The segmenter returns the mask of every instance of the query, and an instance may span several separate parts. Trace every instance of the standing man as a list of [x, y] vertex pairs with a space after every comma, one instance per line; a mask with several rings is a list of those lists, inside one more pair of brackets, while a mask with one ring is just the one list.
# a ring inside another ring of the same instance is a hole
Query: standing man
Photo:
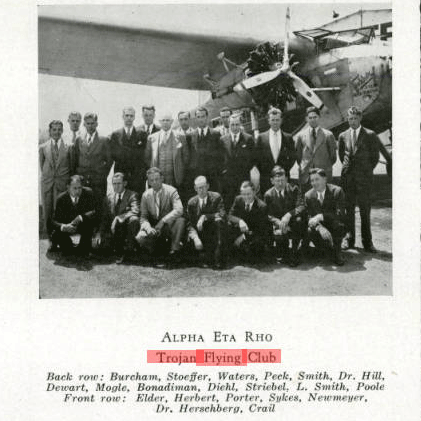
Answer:
[[187, 209], [188, 221], [188, 237], [193, 242], [195, 250], [199, 252], [204, 251], [206, 257], [208, 261], [217, 268], [221, 268], [225, 260], [225, 253], [224, 246], [226, 230], [226, 214], [222, 198], [219, 193], [209, 191], [209, 184], [204, 176], [198, 176], [193, 184], [197, 194], [189, 200]]
[[63, 127], [63, 123], [58, 120], [52, 120], [49, 125], [49, 131], [50, 139], [39, 146], [39, 158], [41, 173], [41, 188], [43, 207], [43, 216], [45, 225], [50, 241], [49, 251], [56, 251], [56, 245], [52, 238], [53, 227], [52, 220], [56, 201], [59, 194], [66, 191], [68, 179], [71, 174], [71, 161], [72, 147], [65, 144], [62, 139]]
[[173, 121], [171, 114], [165, 114], [160, 121], [161, 126], [161, 130], [150, 135], [148, 139], [145, 154], [145, 161], [148, 168], [156, 167], [160, 168], [163, 174], [165, 183], [178, 188], [183, 184], [184, 178], [184, 170], [189, 160], [189, 153], [185, 136], [171, 129]]
[[111, 243], [116, 254], [116, 263], [121, 264], [130, 257], [136, 249], [135, 237], [139, 229], [139, 198], [136, 192], [126, 189], [127, 183], [124, 173], [114, 173], [112, 183], [114, 192], [109, 194], [104, 201], [100, 230], [95, 239], [94, 243], [97, 248], [107, 248]]
[[[229, 121], [231, 114], [232, 116], [232, 111], [227, 107], [223, 107], [220, 111], [219, 113], [220, 117], [220, 125], [215, 129], [220, 132], [221, 137], [226, 135], [229, 134], [230, 129], [229, 126]], [[241, 123], [240, 126], [241, 128]]]
[[179, 258], [178, 254], [181, 249], [185, 226], [185, 220], [183, 217], [183, 206], [176, 189], [172, 186], [163, 183], [163, 173], [159, 168], [153, 167], [147, 171], [147, 177], [150, 188], [142, 194], [141, 205], [140, 230], [135, 239], [141, 247], [145, 247], [151, 254], [161, 249], [163, 245], [162, 241], [169, 239], [171, 243], [170, 256], [173, 261]]
[[325, 170], [328, 184], [332, 182], [332, 167], [336, 161], [337, 157], [337, 148], [335, 139], [331, 131], [319, 127], [320, 114], [320, 110], [313, 106], [307, 108], [306, 113], [308, 126], [299, 133], [297, 137], [296, 146], [297, 162], [299, 166], [299, 181], [303, 192], [309, 190], [310, 184], [309, 170], [312, 168], [321, 168]]
[[74, 145], [76, 141], [77, 138], [82, 136], [83, 134], [80, 128], [82, 118], [81, 113], [77, 112], [78, 111], [74, 111], [70, 113], [68, 117], [68, 121], [70, 132], [65, 134], [64, 138], [65, 142], [69, 144], [70, 145]]
[[142, 107], [142, 114], [144, 122], [144, 124], [137, 127], [137, 130], [140, 131], [146, 132], [148, 136], [159, 131], [160, 130], [160, 126], [159, 126], [154, 123], [155, 115], [155, 106], [153, 105], [146, 105]]
[[84, 185], [91, 188], [94, 196], [96, 214], [99, 221], [102, 209], [102, 205], [107, 191], [107, 178], [112, 164], [112, 160], [110, 152], [107, 138], [98, 135], [97, 129], [98, 123], [98, 118], [96, 114], [87, 112], [84, 116], [84, 126], [86, 129], [86, 134], [82, 137], [76, 139], [74, 151], [75, 161], [75, 173], [84, 177]]
[[[269, 219], [272, 225], [274, 238], [276, 243], [278, 256], [287, 262], [292, 267], [299, 265], [299, 260], [298, 249], [300, 242], [304, 235], [304, 231], [305, 227], [303, 222], [304, 206], [304, 202], [299, 188], [288, 183], [285, 172], [281, 167], [275, 166], [271, 173], [271, 180], [273, 187], [266, 192], [264, 196], [264, 200], [268, 208]], [[290, 251], [289, 242], [292, 238], [292, 247]]]
[[224, 202], [229, 209], [239, 192], [239, 188], [242, 182], [250, 179], [250, 171], [255, 163], [255, 145], [252, 136], [245, 133], [240, 130], [241, 126], [240, 115], [231, 115], [229, 118], [229, 133], [221, 137], [221, 141], [223, 142], [224, 150], [223, 188]]
[[112, 133], [110, 137], [110, 151], [111, 157], [114, 162], [114, 173], [120, 172], [125, 174], [125, 179], [127, 182], [127, 188], [140, 194], [145, 190], [145, 180], [146, 168], [144, 154], [147, 141], [147, 136], [146, 132], [142, 132], [135, 129], [133, 125], [135, 118], [135, 111], [133, 107], [125, 107], [122, 116], [123, 117], [124, 127]]
[[365, 250], [372, 253], [376, 252], [372, 239], [370, 218], [371, 206], [371, 194], [373, 182], [373, 171], [377, 164], [379, 159], [379, 148], [380, 140], [374, 132], [361, 126], [362, 112], [359, 108], [353, 106], [348, 111], [348, 121], [350, 128], [339, 135], [339, 156], [343, 165], [341, 174], [342, 186], [345, 192], [346, 204], [346, 235], [343, 246], [344, 249], [353, 248], [355, 244], [355, 208], [357, 204], [360, 210], [362, 243]]
[[329, 248], [332, 252], [332, 259], [335, 264], [342, 267], [344, 263], [341, 253], [341, 243], [344, 236], [344, 226], [343, 222], [344, 214], [344, 193], [341, 188], [332, 184], [327, 184], [326, 174], [324, 170], [315, 168], [310, 170], [310, 179], [312, 187], [305, 195], [305, 206], [308, 216], [308, 232], [309, 240], [313, 242], [316, 248]]
[[212, 129], [208, 125], [208, 112], [206, 108], [201, 107], [197, 109], [195, 114], [198, 128], [192, 134], [192, 151], [191, 166], [196, 176], [200, 175], [204, 175], [209, 182], [211, 190], [221, 193], [222, 189], [221, 182], [221, 175], [224, 162], [224, 148], [220, 138], [220, 133]]
[[[90, 251], [94, 224], [93, 220], [95, 215], [94, 200], [92, 192], [89, 188], [82, 187], [82, 177], [79, 175], [73, 175], [70, 179], [68, 186], [68, 190], [60, 195], [57, 200], [56, 207], [52, 224], [54, 228], [53, 234], [54, 242], [59, 245], [61, 251], [65, 254], [69, 254], [73, 251], [81, 255], [88, 255]], [[80, 235], [79, 243], [75, 249], [72, 238], [76, 234]]]
[[260, 173], [260, 192], [262, 196], [271, 187], [270, 178], [271, 172], [274, 166], [277, 165], [284, 169], [289, 181], [290, 174], [290, 170], [293, 166], [296, 159], [295, 146], [292, 137], [281, 130], [282, 118], [282, 111], [276, 108], [271, 108], [268, 113], [268, 117], [270, 128], [267, 132], [260, 134], [257, 140], [257, 154], [259, 162], [258, 168]]

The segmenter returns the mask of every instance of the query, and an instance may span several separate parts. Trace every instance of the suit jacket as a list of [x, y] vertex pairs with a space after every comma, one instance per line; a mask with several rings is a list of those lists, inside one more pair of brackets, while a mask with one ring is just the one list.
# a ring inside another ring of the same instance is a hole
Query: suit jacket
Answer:
[[247, 212], [245, 208], [245, 203], [241, 195], [240, 195], [235, 198], [233, 205], [230, 210], [228, 220], [233, 224], [238, 226], [240, 219], [244, 220], [248, 226], [250, 231], [261, 236], [268, 236], [270, 231], [270, 226], [268, 216], [268, 209], [266, 204], [261, 200], [256, 197], [253, 204], [251, 211]]
[[112, 159], [109, 147], [109, 140], [105, 137], [99, 136], [97, 132], [96, 132], [93, 140], [89, 146], [87, 142], [87, 133], [82, 137], [78, 137], [75, 142], [74, 153], [75, 169], [75, 173], [83, 176], [86, 178], [90, 178], [94, 181], [100, 182], [106, 179], [110, 171], [112, 163]]
[[92, 220], [95, 215], [93, 194], [91, 189], [84, 187], [76, 205], [75, 206], [68, 191], [64, 192], [57, 197], [56, 207], [53, 219], [53, 225], [56, 229], [60, 230], [62, 224], [67, 224], [73, 221], [76, 217], [80, 215], [85, 223]]
[[316, 190], [312, 188], [305, 195], [305, 207], [310, 218], [318, 214], [323, 214], [323, 218], [322, 225], [331, 226], [335, 221], [339, 222], [343, 222], [344, 216], [344, 209], [345, 197], [342, 188], [332, 184], [327, 184], [323, 204], [320, 204]]
[[285, 214], [290, 213], [293, 218], [301, 215], [304, 211], [304, 201], [298, 186], [295, 186], [288, 183], [285, 189], [283, 197], [277, 193], [275, 187], [273, 187], [264, 194], [264, 200], [267, 205], [268, 209], [269, 220], [273, 223], [278, 219], [281, 219]]
[[220, 194], [216, 192], [208, 191], [206, 202], [206, 205], [200, 210], [200, 205], [199, 196], [197, 195], [193, 197], [188, 201], [187, 210], [188, 223], [189, 229], [195, 229], [198, 221], [201, 216], [205, 215], [208, 221], [214, 221], [216, 216], [218, 216], [222, 219], [225, 219], [226, 213], [224, 206], [223, 200]]
[[328, 180], [332, 180], [332, 167], [337, 158], [336, 152], [337, 148], [335, 139], [332, 133], [328, 130], [318, 127], [316, 135], [316, 142], [313, 150], [311, 146], [312, 142], [312, 129], [309, 125], [297, 135], [296, 144], [297, 163], [299, 164], [299, 180], [302, 185], [309, 181], [309, 170], [312, 168], [321, 168], [325, 170]]
[[374, 132], [361, 126], [360, 132], [358, 136], [354, 153], [353, 154], [351, 148], [352, 136], [352, 132], [350, 128], [339, 135], [339, 155], [340, 159], [343, 164], [342, 171], [342, 179], [345, 184], [350, 183], [355, 183], [362, 186], [371, 186], [373, 178], [373, 171], [377, 164], [379, 159], [379, 148], [380, 140]]
[[215, 130], [219, 132], [221, 136], [221, 137], [226, 135], [229, 134], [229, 128], [226, 128], [226, 127], [222, 125], [217, 125], [219, 126], [215, 127]]
[[292, 136], [282, 131], [282, 142], [280, 151], [276, 162], [274, 161], [270, 145], [269, 136], [269, 130], [259, 135], [257, 142], [258, 170], [260, 171], [261, 177], [267, 180], [270, 178], [270, 173], [274, 166], [277, 165], [281, 166], [286, 172], [287, 176], [289, 176], [289, 172], [296, 160], [296, 155], [294, 142]]
[[141, 201], [140, 219], [141, 229], [151, 226], [151, 222], [154, 225], [162, 219], [165, 223], [172, 224], [175, 220], [183, 215], [183, 206], [176, 189], [172, 186], [166, 184], [162, 184], [162, 188], [160, 196], [160, 204], [159, 215], [157, 215], [155, 205], [154, 192], [152, 188], [150, 188], [143, 193]]
[[101, 226], [100, 231], [104, 233], [108, 231], [114, 218], [118, 216], [122, 219], [123, 223], [131, 217], [138, 217], [140, 212], [139, 205], [139, 198], [137, 193], [133, 191], [125, 189], [122, 200], [118, 208], [116, 206], [117, 203], [116, 198], [116, 194], [113, 192], [108, 194], [104, 201], [102, 216]]
[[72, 146], [66, 145], [63, 140], [60, 147], [57, 161], [54, 162], [51, 139], [47, 141], [39, 146], [39, 160], [41, 171], [41, 186], [44, 193], [49, 191], [55, 187], [59, 191], [65, 191], [67, 186], [68, 179], [72, 173], [73, 164], [72, 163]]
[[220, 133], [217, 131], [208, 127], [207, 135], [203, 139], [199, 139], [199, 134], [197, 128], [192, 132], [191, 151], [192, 153], [190, 161], [190, 168], [194, 169], [202, 175], [220, 175], [222, 171], [224, 163], [224, 148], [220, 138]]
[[[153, 123], [152, 128], [151, 134], [153, 134], [161, 130], [161, 128], [160, 126]], [[143, 124], [137, 127], [136, 128], [137, 131], [141, 131], [146, 133], [146, 126], [147, 125]], [[149, 133], [146, 134], [149, 136]]]
[[238, 141], [236, 146], [233, 145], [231, 133], [220, 138], [224, 147], [224, 167], [223, 172], [228, 179], [229, 182], [234, 182], [237, 184], [250, 179], [250, 171], [255, 164], [257, 164], [255, 154], [255, 144], [252, 136], [246, 133], [240, 132]]
[[[172, 130], [167, 141], [172, 142], [174, 177], [177, 187], [183, 183], [185, 167], [188, 165], [189, 159], [189, 152], [185, 136]], [[158, 161], [157, 161], [161, 132], [159, 131], [149, 136], [145, 152], [145, 161], [148, 168], [158, 166]]]

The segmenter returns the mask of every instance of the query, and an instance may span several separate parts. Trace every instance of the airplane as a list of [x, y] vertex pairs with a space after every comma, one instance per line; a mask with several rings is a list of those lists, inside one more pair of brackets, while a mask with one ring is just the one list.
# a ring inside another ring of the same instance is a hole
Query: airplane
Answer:
[[[283, 130], [295, 134], [305, 126], [305, 109], [312, 104], [321, 110], [321, 125], [336, 135], [347, 127], [346, 112], [351, 105], [358, 105], [363, 111], [363, 124], [379, 133], [391, 129], [392, 113], [392, 9], [362, 10], [334, 20], [316, 28], [290, 32], [290, 12], [287, 6], [284, 40], [275, 43], [247, 38], [235, 38], [211, 35], [189, 34], [145, 28], [131, 28], [39, 15], [39, 72], [46, 74], [197, 90], [211, 90], [211, 98], [202, 105], [208, 109], [210, 118], [216, 125], [219, 121], [219, 110], [224, 106], [242, 113], [244, 129], [255, 134], [268, 128], [266, 113], [272, 105], [284, 111]], [[380, 145], [388, 173], [391, 173], [391, 159], [390, 145]]]

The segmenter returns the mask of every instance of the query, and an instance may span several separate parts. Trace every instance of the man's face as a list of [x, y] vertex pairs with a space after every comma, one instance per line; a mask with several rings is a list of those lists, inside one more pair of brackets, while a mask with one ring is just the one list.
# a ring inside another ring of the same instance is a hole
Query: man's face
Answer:
[[149, 175], [148, 176], [148, 182], [150, 186], [153, 190], [158, 191], [161, 189], [163, 181], [163, 176], [162, 176], [158, 173], [154, 173]]
[[320, 119], [319, 115], [315, 112], [310, 112], [307, 116], [307, 120], [310, 127], [314, 128], [318, 127], [319, 123], [319, 119]]
[[278, 174], [271, 178], [271, 181], [274, 187], [278, 190], [283, 190], [286, 186], [287, 182], [286, 175], [280, 175]]
[[126, 127], [130, 127], [132, 126], [135, 119], [135, 112], [132, 110], [124, 110], [123, 113], [123, 118], [124, 124]]
[[246, 204], [249, 204], [253, 202], [255, 195], [254, 191], [251, 187], [247, 187], [242, 189], [241, 190], [241, 195]]
[[96, 119], [90, 118], [88, 118], [84, 120], [84, 125], [87, 131], [90, 135], [94, 133], [95, 132], [98, 125], [98, 122], [94, 120]]
[[173, 119], [168, 116], [161, 118], [160, 121], [161, 127], [164, 131], [168, 131], [171, 127], [173, 122]]
[[201, 128], [202, 128], [206, 127], [208, 118], [205, 111], [199, 111], [196, 113], [196, 117], [197, 125]]
[[127, 184], [127, 182], [122, 179], [124, 178], [117, 176], [119, 177], [115, 177], [112, 179], [112, 183], [114, 191], [117, 194], [119, 194], [123, 192]]
[[81, 181], [74, 181], [70, 183], [69, 188], [69, 193], [72, 197], [77, 198], [78, 198], [81, 196], [82, 190], [82, 184], [79, 182]]
[[224, 111], [220, 113], [220, 118], [223, 125], [224, 126], [227, 128], [229, 127], [229, 119], [231, 114], [230, 111]]
[[51, 137], [55, 140], [59, 140], [63, 132], [63, 128], [61, 124], [53, 124], [49, 130], [49, 133]]
[[321, 176], [318, 174], [311, 174], [310, 179], [311, 184], [313, 188], [317, 191], [321, 192], [325, 189], [326, 183], [326, 178]]
[[269, 124], [271, 128], [273, 131], [277, 131], [280, 129], [282, 121], [282, 117], [278, 114], [271, 114], [269, 117]]
[[209, 189], [209, 184], [204, 180], [200, 180], [202, 181], [195, 182], [195, 190], [200, 198], [205, 198]]
[[360, 126], [361, 120], [361, 116], [359, 116], [355, 114], [348, 114], [348, 121], [349, 125], [352, 129], [356, 129]]
[[71, 131], [75, 132], [79, 130], [81, 122], [81, 117], [80, 117], [76, 115], [70, 115], [68, 119], [69, 126]]
[[143, 119], [145, 124], [148, 125], [148, 126], [153, 124], [155, 116], [155, 111], [150, 109], [146, 109], [142, 111], [143, 117]]
[[190, 126], [190, 122], [189, 115], [186, 113], [182, 113], [184, 114], [180, 114], [180, 115], [178, 118], [179, 123], [182, 130], [186, 131], [189, 127]]
[[240, 120], [241, 119], [235, 118], [233, 119], [231, 119], [229, 125], [230, 131], [234, 134], [236, 134], [240, 132], [241, 125]]

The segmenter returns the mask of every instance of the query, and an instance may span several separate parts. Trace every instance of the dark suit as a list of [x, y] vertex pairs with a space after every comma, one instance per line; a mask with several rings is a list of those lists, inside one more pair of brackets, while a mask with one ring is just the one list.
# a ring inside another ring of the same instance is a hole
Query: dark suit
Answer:
[[371, 205], [371, 193], [373, 181], [373, 171], [377, 164], [379, 159], [379, 148], [380, 140], [374, 132], [362, 126], [353, 151], [351, 140], [352, 132], [350, 128], [339, 135], [339, 155], [340, 159], [343, 164], [341, 176], [342, 186], [345, 192], [346, 204], [346, 228], [352, 244], [355, 240], [355, 206], [358, 205], [360, 210], [362, 243], [366, 247], [372, 243], [372, 239], [370, 219]]
[[[226, 212], [224, 206], [223, 200], [220, 194], [216, 192], [208, 191], [206, 199], [206, 204], [200, 209], [200, 202], [198, 194], [188, 201], [187, 212], [189, 238], [193, 239], [197, 235], [202, 242], [205, 250], [208, 254], [213, 253], [216, 263], [220, 263], [224, 258], [224, 248], [226, 229]], [[197, 223], [203, 214], [207, 218], [203, 224], [203, 228], [200, 232], [197, 228]], [[220, 218], [220, 221], [215, 221], [215, 218]]]
[[[160, 126], [153, 123], [152, 126], [152, 130], [146, 134], [149, 136], [151, 134], [153, 134], [161, 130], [161, 128]], [[140, 132], [138, 131], [146, 132], [147, 127], [145, 126], [147, 125], [143, 124], [137, 127], [136, 126], [136, 131]]]
[[210, 185], [210, 190], [221, 192], [221, 175], [224, 163], [224, 148], [220, 138], [220, 133], [208, 127], [207, 130], [206, 135], [199, 137], [198, 129], [192, 132], [192, 143], [192, 154], [190, 160], [190, 166], [194, 172], [194, 176], [203, 175], [206, 177]]
[[75, 220], [78, 216], [82, 216], [82, 221], [78, 221], [76, 232], [81, 235], [80, 241], [78, 247], [80, 251], [85, 253], [89, 252], [91, 245], [91, 241], [93, 230], [93, 221], [95, 214], [95, 207], [94, 196], [91, 189], [84, 187], [76, 205], [74, 204], [68, 191], [63, 193], [58, 197], [55, 211], [52, 223], [54, 228], [53, 237], [54, 241], [59, 245], [61, 250], [68, 253], [73, 247], [73, 243], [69, 233], [61, 231], [62, 224], [68, 224]]
[[110, 135], [110, 151], [111, 157], [114, 162], [114, 173], [119, 172], [123, 172], [125, 175], [128, 183], [126, 187], [140, 194], [145, 190], [146, 172], [146, 167], [144, 153], [147, 142], [147, 134], [143, 131], [139, 131], [134, 128], [132, 128], [130, 139], [128, 138], [125, 129], [121, 128]]
[[[139, 198], [137, 192], [125, 189], [121, 202], [119, 204], [117, 196], [114, 192], [109, 194], [104, 201], [100, 231], [102, 247], [107, 247], [109, 244], [110, 239], [117, 254], [123, 254], [127, 242], [127, 248], [133, 250], [135, 247], [135, 237], [139, 229], [139, 217], [140, 209]], [[118, 216], [122, 222], [118, 222], [115, 227], [115, 232], [113, 236], [110, 229], [113, 219]]]
[[227, 207], [231, 207], [231, 206], [237, 194], [238, 195], [240, 186], [242, 182], [250, 179], [250, 171], [256, 163], [255, 150], [255, 144], [252, 136], [242, 132], [240, 132], [237, 144], [234, 144], [231, 133], [220, 138], [224, 147], [223, 191], [224, 202]]
[[[324, 199], [322, 205], [318, 199], [317, 191], [312, 188], [305, 195], [305, 207], [309, 219], [319, 214], [323, 214], [323, 220], [320, 224], [324, 226], [331, 234], [333, 241], [333, 247], [336, 253], [340, 251], [341, 243], [344, 233], [344, 210], [345, 196], [343, 190], [339, 187], [332, 184], [327, 184]], [[311, 241], [317, 246], [322, 244], [322, 240], [317, 230], [318, 229], [309, 229], [309, 236]]]
[[276, 164], [280, 166], [285, 170], [288, 180], [290, 170], [293, 166], [296, 160], [296, 155], [294, 142], [292, 136], [282, 131], [281, 148], [275, 163], [270, 145], [270, 139], [269, 134], [270, 130], [259, 135], [257, 142], [257, 147], [256, 152], [258, 160], [258, 167], [260, 174], [260, 191], [262, 195], [271, 187], [270, 176], [271, 171]]
[[195, 169], [192, 168], [192, 163], [193, 155], [196, 155], [192, 145], [192, 137], [193, 129], [189, 128], [185, 131], [179, 127], [175, 132], [185, 137], [185, 142], [187, 149], [188, 153], [184, 155], [188, 156], [188, 159], [184, 166], [184, 179], [181, 185], [178, 190], [182, 201], [184, 205], [187, 205], [189, 199], [196, 194], [194, 187]]

